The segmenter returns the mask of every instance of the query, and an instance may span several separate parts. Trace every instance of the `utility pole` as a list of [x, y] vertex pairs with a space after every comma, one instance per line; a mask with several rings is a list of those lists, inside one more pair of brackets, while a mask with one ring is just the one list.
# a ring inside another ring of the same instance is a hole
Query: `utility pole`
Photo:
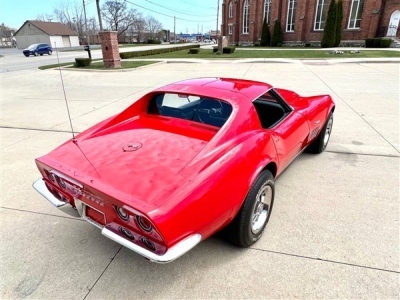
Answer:
[[100, 7], [100, 3], [99, 5], [100, 0], [96, 0], [96, 3], [98, 16], [100, 31], [103, 31], [101, 16]]
[[216, 29], [216, 40], [218, 40], [218, 29], [219, 13], [219, 0], [218, 0], [217, 5], [217, 14]]
[[86, 13], [86, 7], [85, 0], [83, 0], [84, 17], [85, 19], [86, 36], [87, 40], [87, 47], [88, 55], [91, 60], [92, 56], [91, 58], [90, 44], [90, 36], [88, 32], [87, 18]]
[[174, 15], [174, 42], [176, 45], [176, 18]]

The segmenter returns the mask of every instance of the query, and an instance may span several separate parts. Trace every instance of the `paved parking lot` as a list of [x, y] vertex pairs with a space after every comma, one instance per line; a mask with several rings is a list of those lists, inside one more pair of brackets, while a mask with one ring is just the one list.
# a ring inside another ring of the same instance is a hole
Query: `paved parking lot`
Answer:
[[39, 176], [33, 159], [44, 154], [71, 137], [58, 70], [27, 70], [1, 74], [1, 104], [0, 127], [1, 138], [0, 267], [0, 299], [124, 299], [169, 298], [347, 298], [398, 299], [400, 295], [399, 174], [400, 143], [399, 138], [399, 63], [317, 64], [312, 62], [296, 63], [202, 63], [159, 64], [127, 72], [64, 72], [63, 76], [75, 130], [80, 131], [123, 109], [146, 92], [168, 83], [193, 77], [214, 76], [234, 77], [266, 81], [277, 87], [292, 89], [303, 95], [330, 93], [336, 103], [333, 132], [327, 151], [319, 155], [302, 154], [277, 181], [274, 211], [264, 236], [251, 249], [237, 249], [215, 236], [205, 240], [184, 256], [167, 265], [153, 264], [102, 236], [99, 230], [86, 222], [70, 218], [55, 209], [30, 186]]

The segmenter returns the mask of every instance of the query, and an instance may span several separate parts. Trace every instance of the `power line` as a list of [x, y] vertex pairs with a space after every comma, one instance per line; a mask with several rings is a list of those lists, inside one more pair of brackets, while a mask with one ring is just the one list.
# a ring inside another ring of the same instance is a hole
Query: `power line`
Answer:
[[181, 11], [169, 8], [165, 6], [160, 5], [148, 0], [145, 0], [145, 1], [157, 6], [158, 6], [171, 11], [184, 14], [193, 16], [206, 17], [213, 17], [211, 16], [205, 16], [201, 14], [193, 14], [189, 12]]
[[[174, 18], [174, 16], [169, 15], [153, 10], [142, 6], [129, 1], [125, 0], [125, 2], [130, 3], [130, 4], [152, 12], [162, 15], [172, 18]], [[190, 20], [182, 18], [177, 17], [175, 18], [181, 20], [185, 21], [199, 23], [213, 22], [216, 20], [204, 20], [200, 21], [194, 20]]]

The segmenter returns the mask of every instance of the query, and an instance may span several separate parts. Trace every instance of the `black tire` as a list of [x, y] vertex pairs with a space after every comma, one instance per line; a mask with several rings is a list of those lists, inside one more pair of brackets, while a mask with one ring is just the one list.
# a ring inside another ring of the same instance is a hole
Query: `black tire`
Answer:
[[[243, 204], [238, 213], [232, 221], [224, 231], [224, 234], [230, 242], [239, 247], [249, 247], [255, 243], [260, 239], [269, 220], [272, 210], [274, 199], [274, 195], [275, 191], [274, 186], [274, 178], [270, 171], [266, 170], [260, 173], [250, 189]], [[261, 202], [264, 198], [265, 204]]]
[[29, 57], [29, 55], [24, 55], [27, 57]]
[[43, 56], [42, 52], [40, 55], [41, 56]]
[[52, 55], [52, 51], [50, 49], [48, 52], [48, 55]]
[[34, 56], [38, 56], [38, 52], [34, 52]]
[[332, 132], [333, 120], [333, 114], [331, 111], [323, 127], [318, 136], [307, 148], [307, 152], [312, 153], [319, 153], [323, 152], [326, 148], [328, 144]]

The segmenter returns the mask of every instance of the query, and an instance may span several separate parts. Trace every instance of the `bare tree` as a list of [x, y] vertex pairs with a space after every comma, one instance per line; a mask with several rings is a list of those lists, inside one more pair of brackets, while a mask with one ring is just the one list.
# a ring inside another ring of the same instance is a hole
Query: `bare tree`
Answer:
[[152, 16], [150, 15], [148, 15], [145, 19], [146, 32], [147, 31], [149, 35], [150, 40], [151, 39], [160, 38], [161, 34], [160, 33], [162, 29], [162, 23], [160, 22]]
[[54, 18], [53, 14], [45, 13], [41, 13], [43, 14], [39, 14], [36, 16], [36, 20], [40, 21], [51, 22], [53, 20], [55, 20], [55, 16]]
[[110, 29], [117, 32], [118, 36], [122, 35], [126, 31], [134, 24], [136, 17], [137, 13], [135, 9], [128, 9], [126, 2], [123, 0], [114, 0], [110, 1], [107, 1], [103, 4], [102, 9], [102, 17], [107, 23]]
[[144, 40], [144, 35], [146, 28], [146, 26], [145, 21], [141, 14], [138, 14], [135, 21], [132, 25], [131, 28], [131, 32], [137, 35], [137, 42], [140, 42]]

